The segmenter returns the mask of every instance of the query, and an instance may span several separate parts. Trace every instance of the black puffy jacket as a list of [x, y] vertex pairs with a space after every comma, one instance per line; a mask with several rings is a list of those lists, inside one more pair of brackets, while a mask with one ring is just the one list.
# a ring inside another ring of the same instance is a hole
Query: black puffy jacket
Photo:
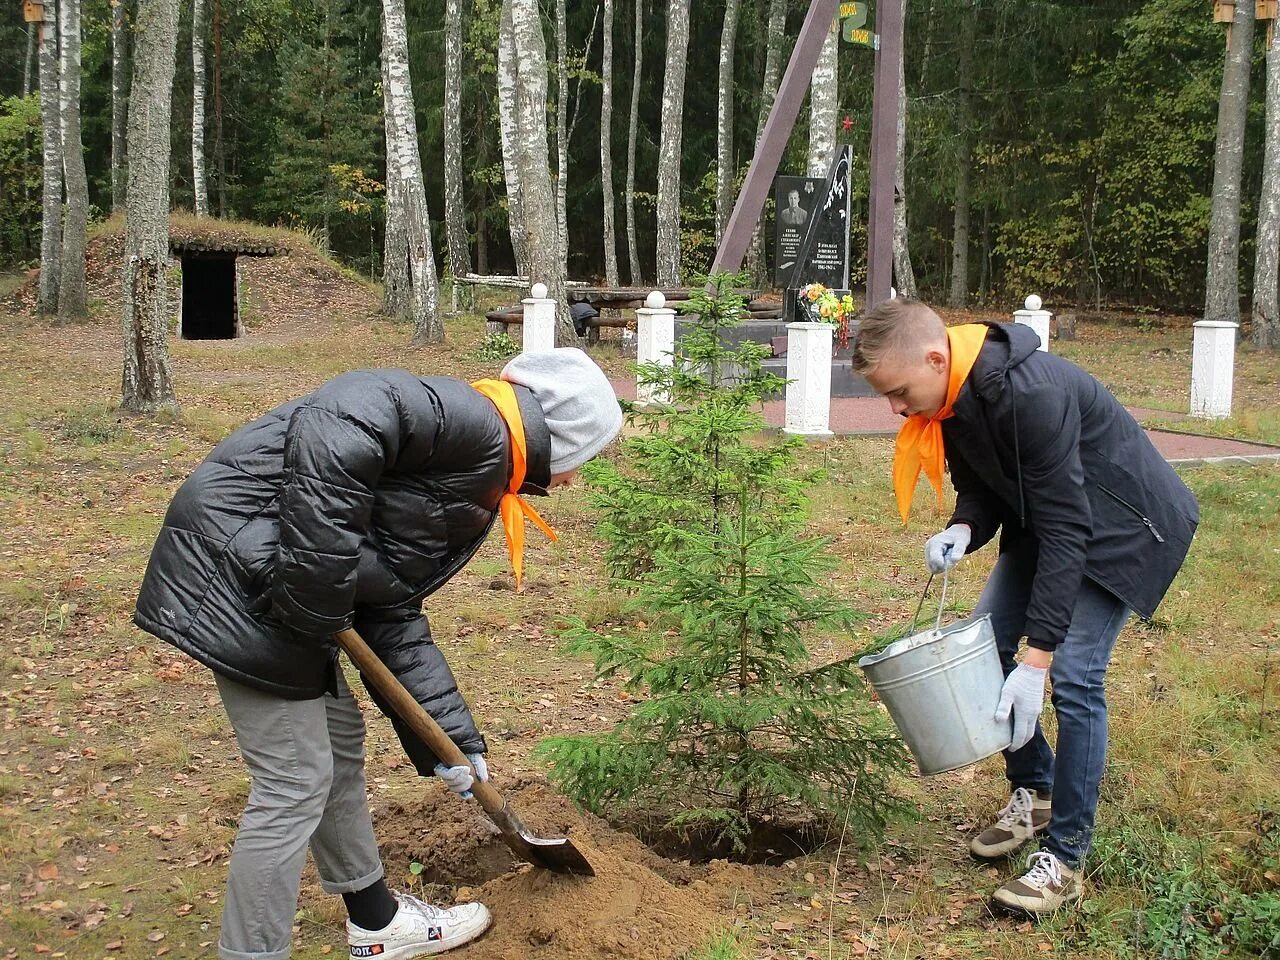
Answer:
[[[486, 747], [421, 611], [422, 600], [464, 566], [488, 535], [511, 473], [509, 432], [492, 402], [464, 382], [444, 377], [420, 377], [402, 369], [349, 372], [245, 426], [219, 444], [184, 483], [171, 502], [143, 579], [134, 622], [220, 674], [287, 699], [314, 699], [335, 688], [338, 650], [331, 635], [350, 625], [466, 753]], [[540, 407], [526, 388], [515, 386], [528, 446], [525, 493], [545, 494], [549, 480], [550, 439]], [[392, 714], [397, 731], [420, 772], [428, 773], [436, 760]]]
[[1143, 617], [1151, 617], [1183, 563], [1199, 521], [1198, 502], [1124, 407], [1093, 377], [1065, 359], [1038, 350], [1039, 339], [1031, 327], [990, 322], [986, 341], [953, 406], [954, 416], [943, 422], [944, 447], [958, 501], [951, 523], [968, 523], [972, 530], [971, 551], [978, 549], [1002, 529], [1002, 548], [1015, 538], [1030, 537], [1038, 544], [1036, 570], [1024, 631], [1032, 645], [1050, 650], [1064, 638], [1082, 577], [1087, 576]]

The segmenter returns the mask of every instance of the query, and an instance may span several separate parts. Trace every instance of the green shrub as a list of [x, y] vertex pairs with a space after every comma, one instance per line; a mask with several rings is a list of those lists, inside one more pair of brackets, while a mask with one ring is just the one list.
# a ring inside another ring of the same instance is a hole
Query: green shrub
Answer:
[[489, 363], [502, 361], [517, 355], [521, 349], [520, 344], [505, 332], [487, 334], [474, 352], [473, 357], [475, 361]]
[[716, 276], [711, 294], [699, 290], [686, 306], [693, 328], [678, 342], [673, 366], [642, 365], [640, 381], [669, 392], [673, 407], [631, 411], [639, 433], [625, 441], [621, 458], [593, 464], [586, 474], [615, 584], [632, 592], [626, 610], [635, 620], [621, 629], [600, 632], [575, 619], [566, 635], [572, 650], [592, 655], [600, 675], [620, 675], [639, 703], [606, 734], [552, 737], [540, 749], [553, 763], [552, 778], [594, 812], [631, 808], [657, 817], [668, 826], [744, 847], [753, 826], [771, 817], [847, 819], [856, 832], [875, 834], [894, 801], [888, 777], [905, 765], [903, 751], [867, 698], [865, 685], [848, 661], [815, 667], [806, 646], [806, 634], [848, 629], [857, 615], [830, 594], [818, 577], [834, 564], [823, 540], [806, 535], [806, 489], [817, 477], [798, 473], [796, 439], [761, 442], [761, 400], [782, 388], [783, 380], [760, 369], [768, 346], [749, 342], [728, 350], [720, 334], [740, 317], [743, 301], [727, 292], [741, 277]]

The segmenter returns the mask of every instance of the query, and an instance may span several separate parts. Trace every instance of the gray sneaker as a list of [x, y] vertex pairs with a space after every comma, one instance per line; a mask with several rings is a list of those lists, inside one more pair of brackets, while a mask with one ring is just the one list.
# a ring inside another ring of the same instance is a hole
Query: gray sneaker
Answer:
[[1083, 893], [1081, 871], [1069, 868], [1051, 853], [1040, 851], [1030, 855], [1027, 872], [1023, 876], [1005, 883], [993, 894], [993, 902], [1004, 910], [1036, 918], [1054, 913], [1079, 901]]
[[1048, 794], [1016, 787], [1007, 805], [1000, 812], [996, 822], [971, 840], [969, 847], [972, 856], [983, 861], [999, 860], [1007, 857], [1019, 850], [1029, 841], [1048, 826], [1051, 818], [1051, 801]]

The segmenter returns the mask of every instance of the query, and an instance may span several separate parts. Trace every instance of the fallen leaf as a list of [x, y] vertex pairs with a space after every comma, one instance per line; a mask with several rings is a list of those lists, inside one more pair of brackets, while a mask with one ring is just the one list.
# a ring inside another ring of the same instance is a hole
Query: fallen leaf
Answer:
[[151, 942], [158, 942], [164, 939], [165, 933], [161, 931], [153, 931], [147, 935], [147, 940]]
[[41, 880], [48, 881], [56, 880], [59, 875], [59, 870], [56, 864], [50, 863], [46, 863], [39, 866], [37, 870], [37, 875]]

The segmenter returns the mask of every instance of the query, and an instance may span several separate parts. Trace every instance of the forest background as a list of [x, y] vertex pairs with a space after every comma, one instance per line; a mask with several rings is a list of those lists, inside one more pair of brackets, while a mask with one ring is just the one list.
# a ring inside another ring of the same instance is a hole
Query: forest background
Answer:
[[[907, 124], [905, 178], [911, 256], [920, 295], [941, 301], [952, 292], [954, 263], [963, 266], [963, 290], [978, 301], [1011, 303], [1030, 293], [1083, 306], [1126, 305], [1196, 312], [1204, 302], [1214, 144], [1225, 35], [1204, 0], [1037, 0], [908, 0], [906, 26]], [[344, 261], [372, 277], [381, 272], [385, 166], [379, 57], [381, 5], [370, 0], [205, 2], [211, 14], [205, 137], [211, 214], [307, 228]], [[655, 275], [655, 205], [666, 32], [665, 4], [617, 0], [613, 28], [612, 182], [616, 198], [621, 282], [653, 282]], [[462, 170], [471, 262], [481, 274], [515, 272], [507, 225], [495, 73], [501, 4], [496, 0], [463, 3]], [[602, 3], [567, 0], [566, 13], [569, 85], [567, 173], [568, 275], [577, 280], [604, 276], [600, 133]], [[37, 263], [40, 245], [40, 135], [37, 73], [19, 3], [8, 3], [0, 17], [0, 98], [9, 98], [0, 122], [0, 267]], [[681, 162], [681, 274], [706, 269], [715, 250], [716, 115], [724, 4], [691, 3]], [[406, 0], [414, 99], [437, 262], [447, 264], [443, 190], [444, 0]], [[770, 32], [770, 0], [741, 0], [732, 75], [733, 165], [740, 179], [749, 163], [768, 94], [762, 83], [770, 49], [783, 67], [808, 4], [790, 0], [782, 32]], [[83, 134], [92, 220], [111, 211], [111, 8], [107, 0], [83, 2]], [[863, 266], [873, 53], [840, 43], [837, 138], [855, 149], [855, 283]], [[1253, 44], [1253, 77], [1241, 185], [1240, 293], [1249, 293], [1263, 153], [1263, 33], [1260, 23]], [[191, 114], [192, 106], [191, 3], [182, 4], [172, 119], [172, 197], [175, 207], [192, 206]], [[623, 209], [637, 11], [642, 33], [635, 176], [636, 243], [641, 275], [631, 276]], [[808, 108], [802, 110], [779, 172], [806, 172]], [[554, 4], [544, 3], [552, 113], [557, 109]], [[969, 212], [969, 228], [961, 238], [954, 222], [958, 206]]]

